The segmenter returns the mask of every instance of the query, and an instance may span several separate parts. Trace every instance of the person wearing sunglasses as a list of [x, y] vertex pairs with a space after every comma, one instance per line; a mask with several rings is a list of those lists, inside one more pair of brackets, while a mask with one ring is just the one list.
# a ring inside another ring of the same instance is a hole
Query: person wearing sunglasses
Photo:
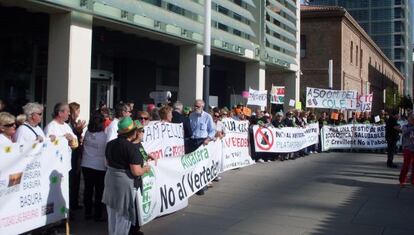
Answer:
[[137, 120], [144, 126], [148, 125], [150, 121], [149, 113], [145, 111], [138, 111], [133, 119], [136, 120]]
[[5, 145], [12, 144], [13, 142], [13, 135], [15, 134], [16, 130], [15, 116], [7, 112], [1, 112], [0, 115], [0, 145]]
[[45, 137], [44, 133], [42, 129], [39, 125], [42, 121], [43, 117], [43, 105], [35, 102], [31, 102], [23, 106], [23, 110], [26, 117], [26, 121], [21, 125], [17, 129], [15, 136], [15, 141], [18, 143], [24, 143], [36, 141], [42, 142]]
[[130, 117], [131, 115], [131, 111], [132, 111], [128, 105], [124, 103], [120, 103], [116, 105], [115, 110], [115, 117], [110, 124], [105, 130], [105, 132], [107, 135], [107, 142], [117, 138], [118, 134], [118, 124], [119, 120], [125, 117]]

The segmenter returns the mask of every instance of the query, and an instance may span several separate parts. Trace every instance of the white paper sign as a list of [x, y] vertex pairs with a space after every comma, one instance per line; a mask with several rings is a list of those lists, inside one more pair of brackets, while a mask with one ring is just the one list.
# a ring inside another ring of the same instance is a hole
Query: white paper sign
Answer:
[[254, 90], [250, 88], [249, 89], [249, 97], [247, 103], [247, 105], [255, 105], [263, 107], [267, 106], [267, 90], [262, 91]]
[[374, 120], [376, 123], [380, 122], [380, 117], [378, 115], [374, 117]]
[[311, 108], [323, 108], [341, 110], [345, 109], [348, 110], [355, 110], [357, 106], [357, 92], [350, 90], [335, 90], [316, 88], [307, 87], [306, 92], [306, 107]]
[[171, 98], [172, 95], [170, 91], [152, 91], [149, 96], [153, 99], [155, 104], [163, 103], [167, 102], [169, 98]]
[[290, 99], [289, 104], [289, 106], [294, 107], [295, 107], [295, 105], [296, 101], [294, 99]]

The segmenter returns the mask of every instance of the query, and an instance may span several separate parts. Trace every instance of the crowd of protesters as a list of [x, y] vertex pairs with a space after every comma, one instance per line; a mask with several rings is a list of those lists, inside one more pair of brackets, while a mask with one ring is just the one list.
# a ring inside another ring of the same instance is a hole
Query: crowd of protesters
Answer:
[[[303, 128], [309, 124], [318, 123], [320, 128], [325, 125], [366, 124], [386, 124], [386, 134], [388, 159], [387, 166], [394, 168], [393, 157], [396, 151], [396, 144], [401, 132], [403, 137], [404, 159], [400, 177], [401, 186], [405, 184], [410, 166], [414, 167], [414, 116], [408, 114], [408, 122], [396, 112], [389, 114], [382, 110], [376, 117], [367, 112], [363, 113], [352, 113], [350, 118], [346, 121], [344, 113], [339, 112], [331, 113], [323, 112], [317, 115], [311, 111], [291, 110], [284, 112], [280, 111], [273, 114], [259, 109], [252, 110], [241, 104], [231, 108], [212, 108], [206, 113], [203, 100], [196, 100], [192, 107], [184, 106], [181, 102], [169, 103], [159, 106], [149, 105], [146, 110], [137, 110], [133, 102], [121, 102], [112, 109], [102, 105], [91, 114], [88, 124], [79, 118], [81, 108], [78, 103], [57, 103], [52, 110], [53, 120], [43, 129], [39, 126], [43, 119], [44, 111], [43, 105], [36, 103], [28, 103], [22, 107], [23, 113], [19, 118], [1, 110], [5, 107], [0, 100], [0, 144], [25, 143], [32, 141], [42, 141], [46, 138], [53, 140], [58, 137], [66, 138], [69, 146], [72, 150], [71, 167], [69, 174], [69, 203], [71, 211], [84, 208], [84, 220], [108, 221], [109, 234], [140, 234], [135, 205], [135, 193], [142, 185], [140, 176], [149, 171], [146, 161], [157, 160], [151, 155], [147, 154], [141, 143], [144, 133], [144, 127], [152, 121], [183, 123], [185, 152], [189, 153], [204, 145], [225, 135], [224, 124], [220, 121], [225, 118], [250, 121], [249, 132], [251, 155], [256, 162], [265, 162], [278, 160], [283, 161], [321, 152], [321, 146], [316, 144], [293, 153], [258, 153], [254, 151], [253, 134], [253, 125], [278, 128], [289, 127]], [[81, 172], [84, 180], [83, 208], [79, 202]], [[206, 187], [196, 193], [202, 196], [208, 188]]]

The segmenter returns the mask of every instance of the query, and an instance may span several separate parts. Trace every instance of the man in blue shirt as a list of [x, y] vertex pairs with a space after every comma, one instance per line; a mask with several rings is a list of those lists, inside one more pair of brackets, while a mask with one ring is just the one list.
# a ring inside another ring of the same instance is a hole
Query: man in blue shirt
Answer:
[[203, 100], [196, 100], [194, 104], [194, 110], [189, 116], [192, 133], [193, 134], [190, 140], [190, 152], [196, 150], [199, 146], [204, 145], [208, 145], [209, 141], [214, 140], [215, 134], [216, 133], [213, 120], [210, 114], [204, 111], [203, 110], [205, 104]]
[[[190, 124], [192, 131], [192, 137], [190, 138], [189, 145], [190, 152], [195, 151], [199, 146], [203, 145], [207, 145], [210, 141], [214, 139], [216, 133], [213, 120], [210, 114], [204, 111], [203, 111], [205, 104], [203, 100], [196, 100], [194, 104], [194, 111], [189, 115]], [[206, 186], [195, 194], [200, 195], [204, 195], [204, 194], [208, 187]]]

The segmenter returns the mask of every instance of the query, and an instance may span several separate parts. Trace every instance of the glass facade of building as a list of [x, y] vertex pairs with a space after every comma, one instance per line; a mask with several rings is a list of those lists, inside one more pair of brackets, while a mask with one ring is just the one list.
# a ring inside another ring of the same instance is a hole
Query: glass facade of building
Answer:
[[413, 73], [412, 68], [412, 24], [411, 20], [412, 16], [412, 4], [410, 0], [314, 0], [309, 2], [312, 5], [335, 5], [344, 7], [371, 37], [401, 72], [405, 77], [407, 81], [406, 86], [406, 92], [412, 96], [412, 77]]
[[[212, 0], [212, 47], [251, 59], [257, 60], [287, 68], [297, 64], [297, 39], [298, 9], [297, 0], [269, 0], [265, 1], [249, 0]], [[59, 5], [66, 8], [89, 13], [97, 17], [104, 18], [166, 34], [197, 43], [202, 44], [203, 36], [204, 12], [204, 0], [36, 0], [41, 3], [45, 2]]]

